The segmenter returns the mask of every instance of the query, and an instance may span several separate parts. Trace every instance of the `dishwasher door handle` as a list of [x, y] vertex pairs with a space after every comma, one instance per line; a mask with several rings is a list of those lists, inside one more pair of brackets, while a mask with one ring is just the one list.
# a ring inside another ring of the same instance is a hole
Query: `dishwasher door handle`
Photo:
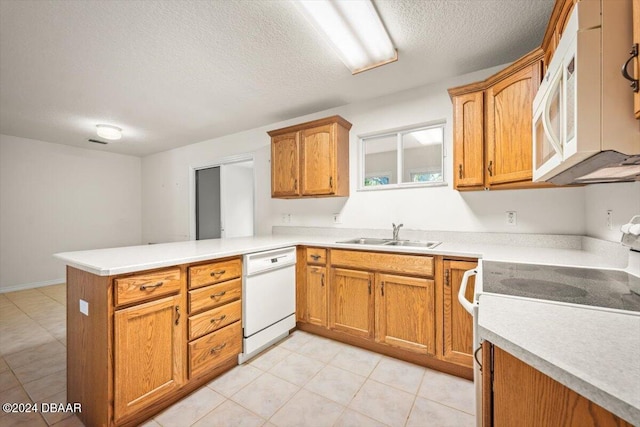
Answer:
[[466, 291], [468, 284], [469, 278], [478, 274], [477, 269], [466, 270], [463, 276], [460, 288], [458, 294], [458, 299], [463, 308], [473, 316], [473, 312], [474, 304], [466, 299]]

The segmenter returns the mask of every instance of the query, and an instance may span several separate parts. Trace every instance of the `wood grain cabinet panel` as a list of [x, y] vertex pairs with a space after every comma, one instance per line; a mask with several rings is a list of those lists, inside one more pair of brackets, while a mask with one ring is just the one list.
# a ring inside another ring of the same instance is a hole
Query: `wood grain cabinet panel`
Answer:
[[239, 321], [211, 333], [188, 344], [189, 354], [189, 378], [196, 377], [210, 369], [212, 369], [219, 363], [233, 357], [237, 356], [242, 350], [242, 331], [241, 322]]
[[[640, 47], [640, 0], [633, 0], [632, 8], [633, 22], [633, 43]], [[640, 119], [640, 90], [634, 93], [634, 111], [636, 119]], [[634, 76], [636, 79], [640, 79], [640, 55], [637, 55], [634, 61]]]
[[[477, 266], [476, 262], [449, 260], [444, 260], [443, 265], [444, 274], [443, 287], [443, 349], [442, 358], [447, 361], [469, 367], [473, 366], [473, 318], [459, 303], [458, 296], [464, 272]], [[469, 301], [473, 301], [475, 279], [473, 275], [469, 280], [465, 296]]]
[[352, 267], [376, 271], [382, 271], [394, 273], [430, 276], [434, 275], [434, 258], [430, 256], [408, 255], [402, 255], [387, 253], [341, 250], [331, 250], [331, 265]]
[[321, 119], [267, 132], [271, 138], [271, 150], [272, 198], [324, 197], [331, 196], [349, 196], [349, 131], [352, 125], [339, 115]]
[[183, 381], [183, 329], [181, 323], [182, 309], [179, 296], [174, 296], [124, 309], [115, 312], [114, 327], [115, 346], [114, 351], [114, 409], [116, 420], [132, 415], [179, 388]]
[[532, 183], [532, 103], [542, 78], [543, 51], [539, 48], [524, 56], [503, 70], [483, 81], [449, 89], [454, 109], [454, 152], [453, 169], [455, 189], [462, 191], [473, 190], [554, 187], [550, 183]]
[[321, 326], [327, 326], [327, 277], [327, 268], [322, 266], [316, 266], [308, 265], [306, 275], [306, 316], [307, 314], [306, 322]]
[[230, 260], [222, 261], [206, 264], [196, 265], [189, 267], [189, 289], [193, 289], [241, 277], [242, 271], [241, 259], [232, 259]]
[[271, 145], [271, 157], [272, 165], [278, 165], [272, 168], [272, 197], [283, 197], [298, 196], [300, 192], [299, 182], [300, 178], [299, 168], [300, 164], [299, 155], [299, 132], [291, 132], [286, 134], [273, 137]]
[[338, 268], [331, 268], [330, 307], [330, 328], [336, 330], [348, 333], [352, 335], [367, 338], [374, 338], [374, 297], [373, 292], [374, 276], [371, 272]]
[[241, 319], [242, 309], [242, 303], [240, 299], [232, 302], [189, 318], [189, 340], [193, 340], [237, 321]]
[[454, 184], [455, 188], [464, 187], [482, 187], [484, 183], [484, 91], [479, 91], [458, 96], [453, 99], [454, 109]]
[[486, 92], [487, 110], [486, 122], [487, 148], [487, 183], [491, 185], [532, 180], [532, 104], [540, 82], [540, 62], [525, 68], [490, 87]]
[[[608, 427], [618, 426], [631, 427], [630, 424], [598, 405], [563, 385], [503, 350], [493, 344], [492, 359], [493, 357], [492, 395], [486, 400], [492, 404], [492, 425], [496, 427], [517, 425], [523, 427], [554, 426], [581, 427], [589, 426]], [[491, 387], [485, 387], [482, 393], [491, 393]], [[484, 375], [490, 376], [488, 370], [483, 370]]]
[[242, 283], [241, 279], [234, 279], [225, 282], [210, 286], [189, 291], [188, 295], [189, 303], [189, 313], [191, 314], [216, 307], [241, 298], [242, 292]]
[[377, 341], [385, 344], [435, 356], [436, 352], [435, 289], [435, 281], [428, 279], [385, 274], [378, 274], [376, 280], [376, 337]]
[[151, 300], [158, 297], [179, 292], [181, 287], [180, 269], [168, 269], [116, 279], [114, 280], [116, 289], [115, 296], [115, 306], [121, 306]]

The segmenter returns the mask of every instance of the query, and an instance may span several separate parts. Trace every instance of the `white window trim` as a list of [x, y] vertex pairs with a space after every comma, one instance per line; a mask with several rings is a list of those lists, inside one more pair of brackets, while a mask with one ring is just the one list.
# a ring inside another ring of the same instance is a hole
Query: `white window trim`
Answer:
[[[378, 132], [374, 132], [358, 135], [358, 158], [359, 162], [357, 191], [376, 191], [407, 188], [428, 187], [440, 187], [448, 185], [445, 179], [445, 159], [446, 157], [444, 136], [446, 128], [446, 120], [439, 120], [437, 121], [427, 122], [414, 125], [401, 127]], [[365, 177], [378, 176], [377, 174], [365, 174], [365, 140], [374, 137], [379, 137], [390, 136], [395, 134], [397, 138], [397, 144], [396, 148], [397, 154], [397, 160], [396, 171], [399, 182], [403, 174], [403, 162], [404, 151], [402, 148], [402, 135], [418, 130], [432, 128], [435, 127], [443, 127], [442, 158], [442, 169], [441, 171], [443, 179], [441, 182], [403, 182], [394, 184], [371, 186], [364, 186], [364, 181]]]

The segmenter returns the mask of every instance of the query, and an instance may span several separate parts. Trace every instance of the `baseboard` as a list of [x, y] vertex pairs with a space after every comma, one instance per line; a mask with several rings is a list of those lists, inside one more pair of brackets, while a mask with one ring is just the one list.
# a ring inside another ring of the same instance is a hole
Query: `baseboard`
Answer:
[[35, 282], [4, 287], [0, 287], [0, 294], [5, 293], [23, 290], [36, 288], [48, 286], [53, 285], [66, 283], [66, 278], [60, 278], [58, 279], [49, 280], [45, 281]]

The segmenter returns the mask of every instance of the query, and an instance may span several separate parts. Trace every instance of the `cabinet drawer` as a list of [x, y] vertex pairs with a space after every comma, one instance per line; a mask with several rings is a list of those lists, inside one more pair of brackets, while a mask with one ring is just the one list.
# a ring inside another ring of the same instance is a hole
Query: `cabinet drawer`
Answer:
[[331, 265], [351, 267], [376, 271], [385, 271], [404, 274], [413, 274], [423, 276], [433, 276], [434, 272], [434, 262], [433, 257], [427, 256], [405, 255], [401, 255], [386, 253], [339, 250], [331, 250]]
[[239, 321], [211, 333], [188, 344], [189, 360], [189, 377], [192, 378], [212, 368], [217, 364], [240, 353], [242, 346], [242, 335], [241, 322]]
[[242, 273], [242, 267], [240, 258], [230, 260], [206, 264], [193, 266], [189, 268], [189, 289], [198, 288], [204, 286], [221, 282], [240, 277]]
[[174, 268], [117, 279], [114, 280], [115, 284], [115, 305], [119, 306], [151, 299], [156, 297], [178, 292], [181, 286], [180, 273], [180, 268]]
[[316, 248], [306, 248], [306, 259], [307, 263], [318, 264], [326, 264], [326, 253], [327, 253], [326, 249]]
[[237, 321], [241, 319], [241, 308], [242, 310], [241, 300], [237, 300], [232, 302], [189, 318], [189, 340], [193, 340]]
[[242, 287], [242, 283], [240, 278], [222, 283], [190, 291], [188, 292], [189, 304], [189, 313], [194, 313], [213, 308], [237, 299], [241, 299]]

